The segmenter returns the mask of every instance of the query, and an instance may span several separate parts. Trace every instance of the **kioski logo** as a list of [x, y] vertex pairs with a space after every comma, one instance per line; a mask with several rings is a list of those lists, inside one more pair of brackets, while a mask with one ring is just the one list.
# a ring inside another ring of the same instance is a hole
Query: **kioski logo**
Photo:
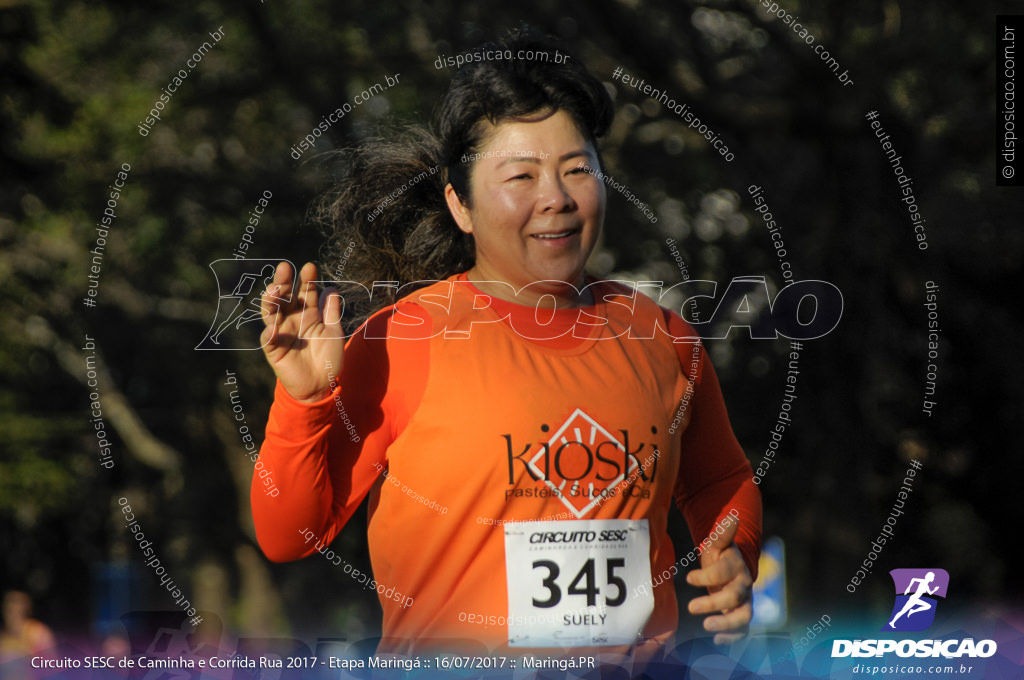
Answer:
[[933, 624], [938, 602], [937, 597], [946, 598], [949, 576], [945, 570], [936, 568], [929, 569], [895, 569], [889, 572], [893, 579], [896, 593], [895, 602], [888, 623], [881, 631], [923, 631]]
[[[599, 504], [619, 494], [626, 497], [651, 498], [651, 489], [643, 483], [653, 482], [661, 453], [656, 443], [639, 443], [632, 449], [629, 430], [621, 429], [621, 440], [578, 407], [552, 434], [550, 425], [542, 424], [540, 428], [546, 441], [527, 443], [517, 455], [520, 444], [513, 444], [511, 433], [501, 435], [506, 441], [510, 487], [506, 491], [506, 500], [522, 496], [541, 497], [556, 496], [577, 518], [581, 518]], [[516, 461], [520, 462], [532, 481], [543, 481], [547, 489], [531, 488], [528, 482], [517, 486]], [[652, 426], [651, 435], [657, 435], [657, 428]]]

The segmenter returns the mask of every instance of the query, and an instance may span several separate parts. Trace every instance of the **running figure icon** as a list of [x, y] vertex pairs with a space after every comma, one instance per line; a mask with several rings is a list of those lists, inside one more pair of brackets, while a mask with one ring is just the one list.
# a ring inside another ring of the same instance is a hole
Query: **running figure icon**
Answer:
[[889, 623], [890, 627], [894, 628], [897, 620], [906, 613], [907, 618], [916, 613], [929, 610], [933, 608], [933, 603], [922, 599], [923, 595], [931, 595], [940, 589], [938, 585], [933, 588], [927, 587], [934, 581], [935, 576], [934, 572], [930, 571], [922, 578], [917, 578], [911, 579], [903, 595], [908, 595], [916, 582], [919, 584], [915, 593], [908, 598], [903, 607], [893, 618]]
[[893, 580], [895, 599], [889, 616], [889, 620], [881, 630], [889, 632], [894, 631], [908, 632], [925, 630], [934, 623], [940, 600], [946, 598], [949, 585], [949, 574], [945, 569], [934, 567], [926, 568], [906, 568], [894, 569], [889, 572]]
[[[273, 265], [266, 265], [260, 275], [247, 274], [241, 277], [235, 289], [226, 297], [237, 298], [237, 303], [226, 319], [218, 328], [216, 333], [209, 338], [214, 344], [220, 344], [219, 336], [232, 325], [237, 329], [243, 324], [261, 318], [260, 307], [260, 299], [267, 288], [273, 280], [274, 270]], [[263, 277], [263, 283], [262, 287], [255, 286], [256, 280]]]
[[[262, 298], [273, 281], [275, 269], [280, 260], [222, 258], [209, 263], [209, 267], [216, 282], [217, 292], [217, 308], [212, 322], [203, 339], [194, 349], [201, 350], [258, 350], [260, 346], [259, 331], [263, 331], [262, 324], [253, 323], [262, 320]], [[290, 296], [292, 291], [287, 291], [279, 298], [272, 296], [273, 300], [286, 301]], [[249, 333], [249, 324], [258, 330]]]

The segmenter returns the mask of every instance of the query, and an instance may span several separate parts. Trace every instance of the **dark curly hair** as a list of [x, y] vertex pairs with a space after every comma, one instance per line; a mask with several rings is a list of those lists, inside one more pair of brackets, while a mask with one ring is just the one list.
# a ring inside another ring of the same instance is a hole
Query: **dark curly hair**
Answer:
[[[328, 237], [321, 256], [325, 270], [332, 271], [344, 259], [343, 279], [359, 286], [342, 287], [353, 323], [360, 323], [375, 311], [397, 300], [397, 287], [378, 287], [370, 298], [356, 289], [361, 285], [370, 290], [376, 281], [413, 282], [439, 280], [471, 268], [475, 260], [472, 236], [459, 230], [444, 201], [445, 186], [450, 182], [463, 205], [471, 206], [472, 192], [469, 179], [474, 157], [490, 125], [512, 120], [534, 120], [563, 110], [570, 115], [586, 139], [594, 143], [609, 131], [614, 106], [604, 86], [561, 44], [523, 29], [496, 43], [485, 43], [469, 54], [477, 58], [497, 52], [514, 57], [471, 61], [458, 70], [435, 112], [435, 122], [430, 130], [418, 125], [394, 126], [350, 150], [340, 183], [321, 197], [313, 213]], [[533, 51], [533, 59], [517, 58], [526, 51]], [[404, 286], [401, 296], [413, 291], [413, 286]]]

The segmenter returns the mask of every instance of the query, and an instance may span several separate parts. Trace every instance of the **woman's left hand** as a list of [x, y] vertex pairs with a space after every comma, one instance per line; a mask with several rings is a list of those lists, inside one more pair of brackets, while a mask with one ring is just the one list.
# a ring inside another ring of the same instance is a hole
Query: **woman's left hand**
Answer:
[[752, 587], [753, 581], [737, 547], [732, 543], [738, 528], [738, 521], [732, 521], [725, 529], [700, 556], [701, 567], [688, 573], [686, 579], [690, 585], [707, 588], [710, 594], [692, 599], [688, 608], [691, 614], [715, 614], [704, 619], [704, 630], [715, 633], [714, 644], [726, 644], [739, 640], [745, 635], [753, 613], [752, 600]]

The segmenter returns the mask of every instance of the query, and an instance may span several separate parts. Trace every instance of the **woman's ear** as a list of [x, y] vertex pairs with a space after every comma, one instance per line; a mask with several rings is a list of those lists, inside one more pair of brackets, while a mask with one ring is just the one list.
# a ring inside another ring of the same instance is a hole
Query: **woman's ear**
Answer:
[[469, 210], [462, 202], [451, 183], [445, 186], [445, 199], [452, 216], [460, 230], [468, 234], [473, 233], [472, 219]]

